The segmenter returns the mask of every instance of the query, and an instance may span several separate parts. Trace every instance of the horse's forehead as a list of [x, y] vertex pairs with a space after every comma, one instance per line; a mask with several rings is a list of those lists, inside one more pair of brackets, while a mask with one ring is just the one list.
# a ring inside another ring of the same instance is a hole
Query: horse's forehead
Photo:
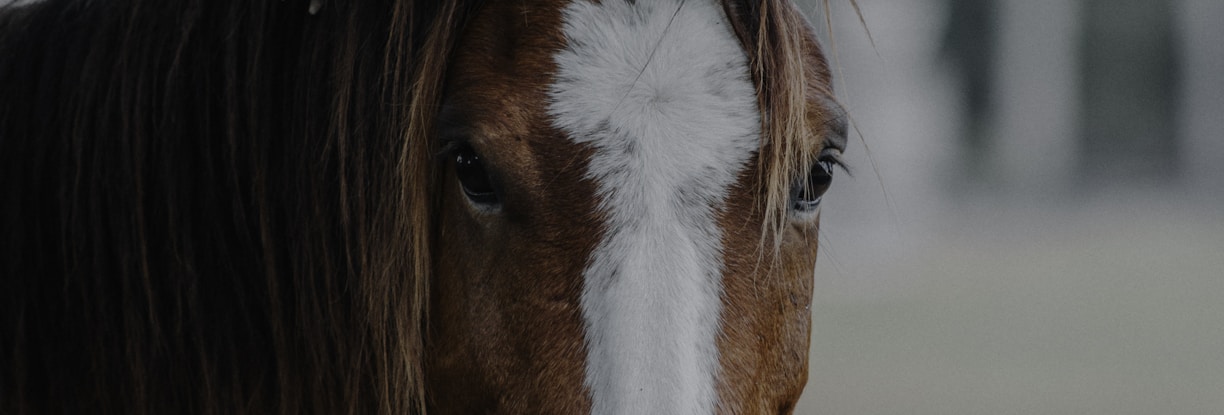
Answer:
[[[740, 88], [748, 78], [742, 51], [717, 0], [684, 1], [672, 0], [517, 0], [489, 2], [481, 13], [483, 18], [469, 29], [464, 47], [458, 54], [451, 75], [458, 73], [461, 82], [452, 82], [450, 96], [461, 102], [464, 121], [486, 131], [475, 139], [510, 140], [554, 145], [561, 137], [540, 130], [556, 127], [573, 130], [591, 130], [591, 126], [569, 125], [573, 122], [604, 123], [608, 126], [640, 128], [669, 128], [699, 135], [699, 126], [722, 125], [730, 120], [709, 104], [726, 100], [756, 100], [754, 90]], [[552, 104], [563, 98], [574, 104], [567, 118]], [[687, 145], [692, 143], [673, 139], [659, 144]], [[748, 116], [758, 117], [756, 105], [751, 105]], [[599, 144], [578, 137], [581, 144]], [[710, 147], [703, 145], [692, 148], [699, 151]], [[497, 147], [515, 147], [511, 142]]]

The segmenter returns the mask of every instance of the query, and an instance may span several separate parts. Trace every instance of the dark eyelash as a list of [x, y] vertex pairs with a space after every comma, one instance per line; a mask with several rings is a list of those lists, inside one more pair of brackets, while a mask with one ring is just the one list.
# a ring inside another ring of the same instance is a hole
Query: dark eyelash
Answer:
[[439, 160], [445, 160], [450, 158], [459, 152], [469, 147], [467, 143], [462, 140], [456, 139], [444, 139], [440, 148], [434, 155], [435, 158]]
[[819, 161], [828, 162], [848, 176], [853, 177], [854, 175], [848, 163], [843, 159], [843, 155], [839, 152], [833, 149], [827, 149], [816, 159]]

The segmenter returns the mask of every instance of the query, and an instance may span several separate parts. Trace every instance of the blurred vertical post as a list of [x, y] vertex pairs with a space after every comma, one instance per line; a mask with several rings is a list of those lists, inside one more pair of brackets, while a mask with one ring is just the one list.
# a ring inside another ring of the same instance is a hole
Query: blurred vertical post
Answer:
[[1179, 163], [1178, 129], [1175, 122], [1177, 81], [1177, 59], [1173, 31], [1173, 2], [1145, 0], [1083, 0], [1082, 8], [1081, 66], [1080, 70], [1082, 129], [1080, 147], [1080, 176], [1086, 185], [1145, 182], [1157, 185], [1175, 177]]
[[1071, 189], [1073, 175], [1077, 174], [1079, 123], [1079, 54], [1078, 41], [1082, 27], [1078, 3], [1065, 0], [996, 0], [1000, 2], [998, 50], [995, 54], [996, 88], [992, 135], [994, 141], [992, 167], [1000, 178], [991, 187], [1003, 194], [1042, 200], [1057, 196]]
[[961, 88], [965, 111], [965, 128], [961, 135], [964, 169], [967, 177], [980, 177], [992, 173], [988, 167], [990, 147], [989, 122], [992, 113], [993, 95], [995, 81], [993, 64], [997, 35], [997, 0], [946, 0], [948, 4], [948, 20], [941, 42], [942, 53], [954, 67], [963, 83]]
[[1180, 92], [1179, 121], [1182, 144], [1181, 151], [1187, 184], [1214, 194], [1209, 197], [1224, 198], [1224, 192], [1219, 191], [1224, 180], [1224, 41], [1224, 0], [1183, 0], [1178, 3], [1177, 18], [1180, 50], [1182, 58]]

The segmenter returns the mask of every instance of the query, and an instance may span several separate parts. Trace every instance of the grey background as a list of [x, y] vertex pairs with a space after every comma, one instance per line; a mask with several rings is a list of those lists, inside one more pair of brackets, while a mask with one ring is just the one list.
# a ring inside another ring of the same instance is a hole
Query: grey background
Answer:
[[804, 8], [823, 35], [826, 51], [835, 67], [838, 93], [859, 130], [847, 154], [854, 176], [839, 175], [824, 202], [813, 319], [810, 377], [798, 414], [1224, 414], [1224, 2], [1217, 0], [860, 0], [874, 47], [847, 0], [830, 0], [829, 30], [821, 0], [808, 0]]

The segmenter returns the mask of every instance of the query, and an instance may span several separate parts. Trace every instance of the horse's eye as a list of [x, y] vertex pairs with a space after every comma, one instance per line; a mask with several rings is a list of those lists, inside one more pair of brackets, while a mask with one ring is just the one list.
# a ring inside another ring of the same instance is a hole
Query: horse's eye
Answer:
[[822, 197], [831, 184], [834, 167], [838, 164], [835, 157], [831, 155], [826, 155], [820, 157], [814, 165], [810, 167], [808, 175], [804, 178], [796, 181], [791, 191], [792, 207], [795, 211], [802, 212], [814, 211], [819, 205]]
[[491, 180], [482, 163], [480, 156], [473, 149], [465, 147], [454, 152], [455, 173], [466, 196], [474, 203], [488, 205], [496, 204], [499, 200]]

